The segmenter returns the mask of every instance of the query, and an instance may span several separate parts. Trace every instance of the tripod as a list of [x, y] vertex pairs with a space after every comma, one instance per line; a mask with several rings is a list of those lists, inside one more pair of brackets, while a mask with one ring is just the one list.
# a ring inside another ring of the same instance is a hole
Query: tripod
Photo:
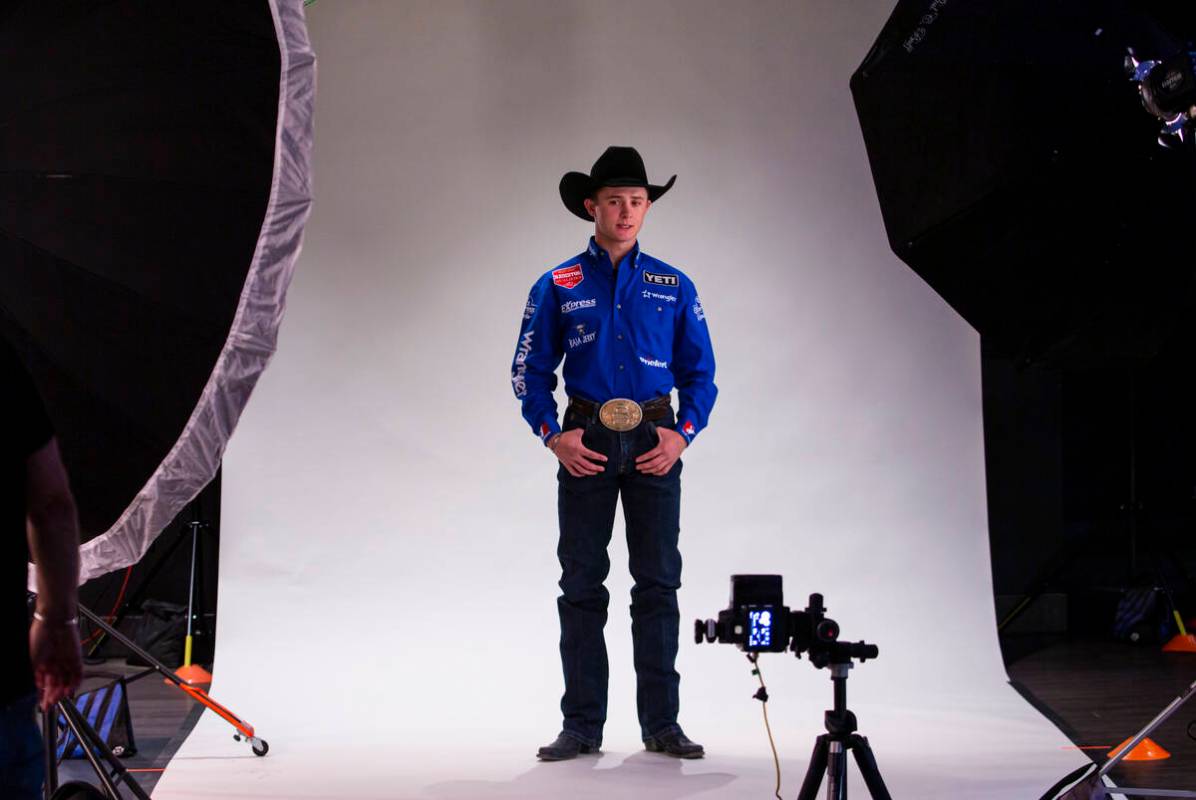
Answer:
[[892, 800], [881, 776], [874, 755], [866, 738], [857, 732], [858, 723], [855, 715], [846, 706], [846, 681], [852, 665], [849, 657], [843, 663], [829, 663], [834, 693], [834, 708], [825, 712], [824, 721], [827, 733], [817, 736], [811, 761], [798, 796], [798, 800], [814, 800], [825, 774], [827, 781], [827, 800], [847, 800], [847, 750], [852, 752], [873, 800]]

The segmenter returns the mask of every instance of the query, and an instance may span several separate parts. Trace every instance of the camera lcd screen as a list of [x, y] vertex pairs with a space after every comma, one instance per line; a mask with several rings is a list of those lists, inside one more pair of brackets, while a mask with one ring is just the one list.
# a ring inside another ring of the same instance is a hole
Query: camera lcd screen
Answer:
[[759, 650], [771, 648], [774, 635], [775, 614], [772, 608], [748, 609], [748, 624], [746, 650]]

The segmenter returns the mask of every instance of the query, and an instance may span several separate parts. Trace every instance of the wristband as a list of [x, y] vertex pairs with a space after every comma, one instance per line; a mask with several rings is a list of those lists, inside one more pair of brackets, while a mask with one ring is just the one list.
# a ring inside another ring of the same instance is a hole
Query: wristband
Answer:
[[[78, 617], [75, 616], [55, 624], [63, 627], [70, 627], [78, 625]], [[33, 616], [35, 620], [48, 624], [53, 624], [44, 616], [39, 612], [35, 610]]]
[[562, 434], [559, 432], [550, 437], [547, 443], [547, 447], [555, 454], [555, 449], [558, 444]]

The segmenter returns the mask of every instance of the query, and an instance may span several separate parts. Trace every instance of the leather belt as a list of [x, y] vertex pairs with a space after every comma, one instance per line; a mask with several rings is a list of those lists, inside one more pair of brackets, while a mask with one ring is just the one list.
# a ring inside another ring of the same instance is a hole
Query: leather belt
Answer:
[[644, 421], [654, 421], [667, 418], [672, 412], [671, 405], [671, 398], [667, 396], [659, 396], [643, 403], [637, 403], [627, 400], [613, 400], [603, 404], [599, 404], [580, 397], [570, 397], [568, 408], [591, 420], [598, 420], [614, 430], [620, 430], [620, 427], [609, 425], [603, 417], [602, 410], [618, 403], [624, 403], [633, 407], [638, 407]]

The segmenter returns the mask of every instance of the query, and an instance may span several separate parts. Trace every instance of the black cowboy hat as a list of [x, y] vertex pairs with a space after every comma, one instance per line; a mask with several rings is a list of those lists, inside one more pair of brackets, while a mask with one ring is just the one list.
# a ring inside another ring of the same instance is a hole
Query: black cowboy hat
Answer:
[[569, 211], [587, 222], [593, 222], [593, 217], [586, 211], [584, 200], [591, 197], [597, 189], [609, 186], [634, 186], [647, 188], [649, 201], [655, 201], [673, 186], [677, 175], [672, 176], [664, 186], [649, 185], [642, 157], [633, 147], [610, 146], [593, 165], [589, 175], [578, 172], [568, 172], [561, 179], [559, 189], [562, 200]]

